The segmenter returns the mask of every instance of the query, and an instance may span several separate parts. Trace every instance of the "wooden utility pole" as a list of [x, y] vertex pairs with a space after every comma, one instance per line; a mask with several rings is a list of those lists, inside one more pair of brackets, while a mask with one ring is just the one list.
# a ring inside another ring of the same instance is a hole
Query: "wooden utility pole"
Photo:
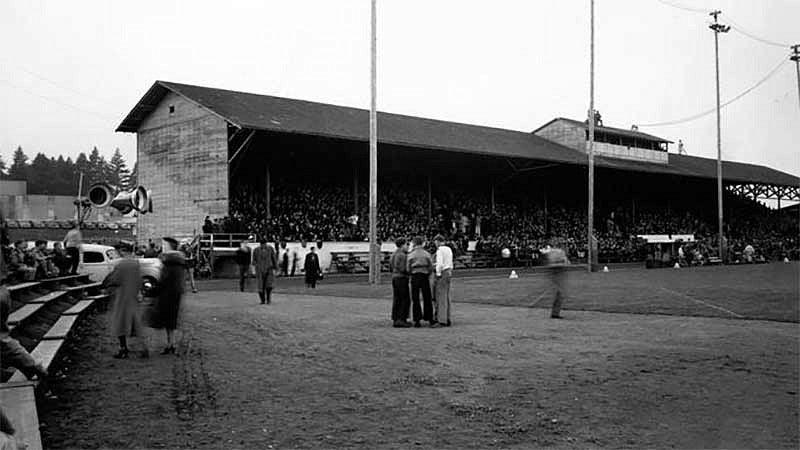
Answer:
[[800, 44], [796, 44], [791, 47], [793, 51], [792, 55], [790, 56], [790, 60], [794, 61], [796, 66], [797, 77], [798, 89], [798, 100], [800, 103]]
[[588, 163], [588, 206], [587, 247], [587, 266], [590, 273], [593, 269], [593, 264], [594, 250], [593, 246], [594, 196], [594, 132], [595, 128], [594, 105], [594, 0], [590, 0], [590, 95], [588, 115], [588, 139], [587, 143]]
[[718, 246], [720, 259], [725, 260], [725, 256], [723, 228], [723, 195], [722, 172], [721, 147], [721, 125], [720, 102], [719, 62], [718, 43], [718, 37], [720, 32], [725, 33], [729, 31], [731, 27], [717, 23], [717, 17], [722, 12], [718, 10], [710, 13], [714, 18], [714, 23], [708, 27], [714, 31], [715, 55], [716, 83], [716, 106], [717, 128], [717, 176], [718, 222]]
[[378, 176], [377, 163], [377, 125], [376, 102], [376, 0], [371, 0], [371, 94], [370, 117], [370, 151], [369, 155], [370, 163], [369, 211], [369, 231], [370, 251], [369, 284], [377, 284], [380, 282], [380, 252], [377, 241], [377, 180]]

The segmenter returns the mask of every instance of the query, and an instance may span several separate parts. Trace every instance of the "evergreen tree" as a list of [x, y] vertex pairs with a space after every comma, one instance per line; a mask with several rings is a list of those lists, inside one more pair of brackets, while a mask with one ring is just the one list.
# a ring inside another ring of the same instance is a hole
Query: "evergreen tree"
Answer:
[[8, 171], [8, 178], [16, 180], [27, 180], [28, 168], [27, 163], [28, 159], [20, 145], [16, 150], [13, 155], [12, 163]]
[[29, 194], [40, 195], [55, 194], [54, 176], [54, 169], [50, 159], [46, 157], [43, 153], [38, 153], [28, 168], [27, 179], [27, 189]]
[[126, 190], [129, 190], [135, 188], [138, 184], [138, 162], [139, 161], [135, 162], [132, 170], [128, 178], [128, 181], [126, 185]]
[[7, 175], [7, 167], [5, 162], [3, 159], [1, 154], [0, 156], [0, 179], [4, 179]]
[[127, 167], [126, 163], [118, 147], [116, 149], [109, 163], [109, 184], [120, 189], [125, 189], [128, 184], [128, 179], [130, 176], [130, 172]]

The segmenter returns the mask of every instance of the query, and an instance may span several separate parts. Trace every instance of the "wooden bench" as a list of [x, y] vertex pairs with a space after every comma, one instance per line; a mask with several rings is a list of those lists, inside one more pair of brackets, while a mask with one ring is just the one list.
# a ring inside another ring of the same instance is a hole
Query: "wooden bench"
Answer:
[[12, 285], [7, 288], [10, 293], [15, 293], [19, 291], [22, 291], [36, 287], [41, 283], [38, 282], [23, 282], [25, 283], [21, 283], [13, 285]]
[[74, 275], [70, 275], [59, 277], [39, 280], [41, 283], [51, 287], [58, 286], [72, 286], [91, 282], [89, 274], [78, 274]]
[[42, 340], [66, 339], [69, 335], [78, 318], [78, 315], [63, 315], [58, 320], [48, 331], [43, 337]]
[[66, 291], [54, 291], [42, 296], [28, 301], [27, 303], [30, 304], [40, 303], [45, 304], [66, 294]]
[[84, 300], [80, 300], [74, 305], [61, 315], [77, 315], [75, 316], [82, 314], [86, 310], [93, 304], [95, 300], [88, 299]]
[[[64, 339], [58, 339], [54, 340], [46, 340], [40, 341], [36, 348], [31, 352], [31, 356], [38, 362], [39, 362], [49, 371], [59, 352], [65, 341]], [[25, 375], [19, 371], [16, 371], [9, 380], [9, 382], [27, 381]]]
[[8, 324], [16, 326], [23, 322], [34, 315], [38, 310], [44, 306], [44, 303], [30, 303], [25, 305], [11, 313], [8, 317]]
[[15, 439], [27, 443], [29, 450], [41, 450], [42, 446], [35, 395], [35, 383], [27, 381], [12, 382], [0, 384], [0, 404], [3, 408], [3, 411], [10, 421], [15, 430]]
[[80, 291], [84, 291], [102, 286], [102, 282], [96, 282], [87, 284], [68, 287], [64, 288], [64, 290], [71, 293], [73, 292]]

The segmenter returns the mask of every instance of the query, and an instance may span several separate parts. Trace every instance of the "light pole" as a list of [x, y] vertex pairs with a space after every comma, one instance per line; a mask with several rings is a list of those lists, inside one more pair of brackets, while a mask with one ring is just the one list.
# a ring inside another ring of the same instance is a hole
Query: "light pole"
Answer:
[[719, 33], [725, 33], [729, 31], [731, 27], [717, 23], [717, 17], [722, 12], [718, 10], [710, 13], [714, 18], [714, 23], [708, 26], [714, 31], [715, 55], [716, 79], [716, 105], [717, 127], [717, 179], [718, 213], [718, 246], [720, 259], [724, 262], [725, 256], [723, 229], [723, 197], [722, 174], [721, 145], [721, 126], [720, 103], [719, 63], [719, 58], [718, 39]]
[[594, 130], [595, 126], [594, 109], [594, 0], [590, 0], [590, 95], [588, 115], [588, 139], [587, 143], [588, 165], [588, 205], [587, 218], [588, 222], [587, 231], [587, 266], [590, 273], [593, 269], [593, 259], [594, 255], [593, 240], [594, 200]]
[[377, 242], [377, 126], [376, 103], [376, 0], [371, 0], [371, 93], [370, 120], [369, 165], [370, 175], [369, 198], [369, 234], [370, 250], [369, 259], [370, 263], [369, 272], [369, 284], [376, 284], [380, 283], [380, 253]]

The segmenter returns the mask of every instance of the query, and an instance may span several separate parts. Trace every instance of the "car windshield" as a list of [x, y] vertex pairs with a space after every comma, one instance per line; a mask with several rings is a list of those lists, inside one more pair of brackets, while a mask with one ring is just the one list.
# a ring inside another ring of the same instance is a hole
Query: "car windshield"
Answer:
[[106, 256], [107, 256], [109, 260], [113, 260], [121, 258], [120, 257], [120, 256], [116, 249], [109, 249], [108, 251], [107, 249]]

